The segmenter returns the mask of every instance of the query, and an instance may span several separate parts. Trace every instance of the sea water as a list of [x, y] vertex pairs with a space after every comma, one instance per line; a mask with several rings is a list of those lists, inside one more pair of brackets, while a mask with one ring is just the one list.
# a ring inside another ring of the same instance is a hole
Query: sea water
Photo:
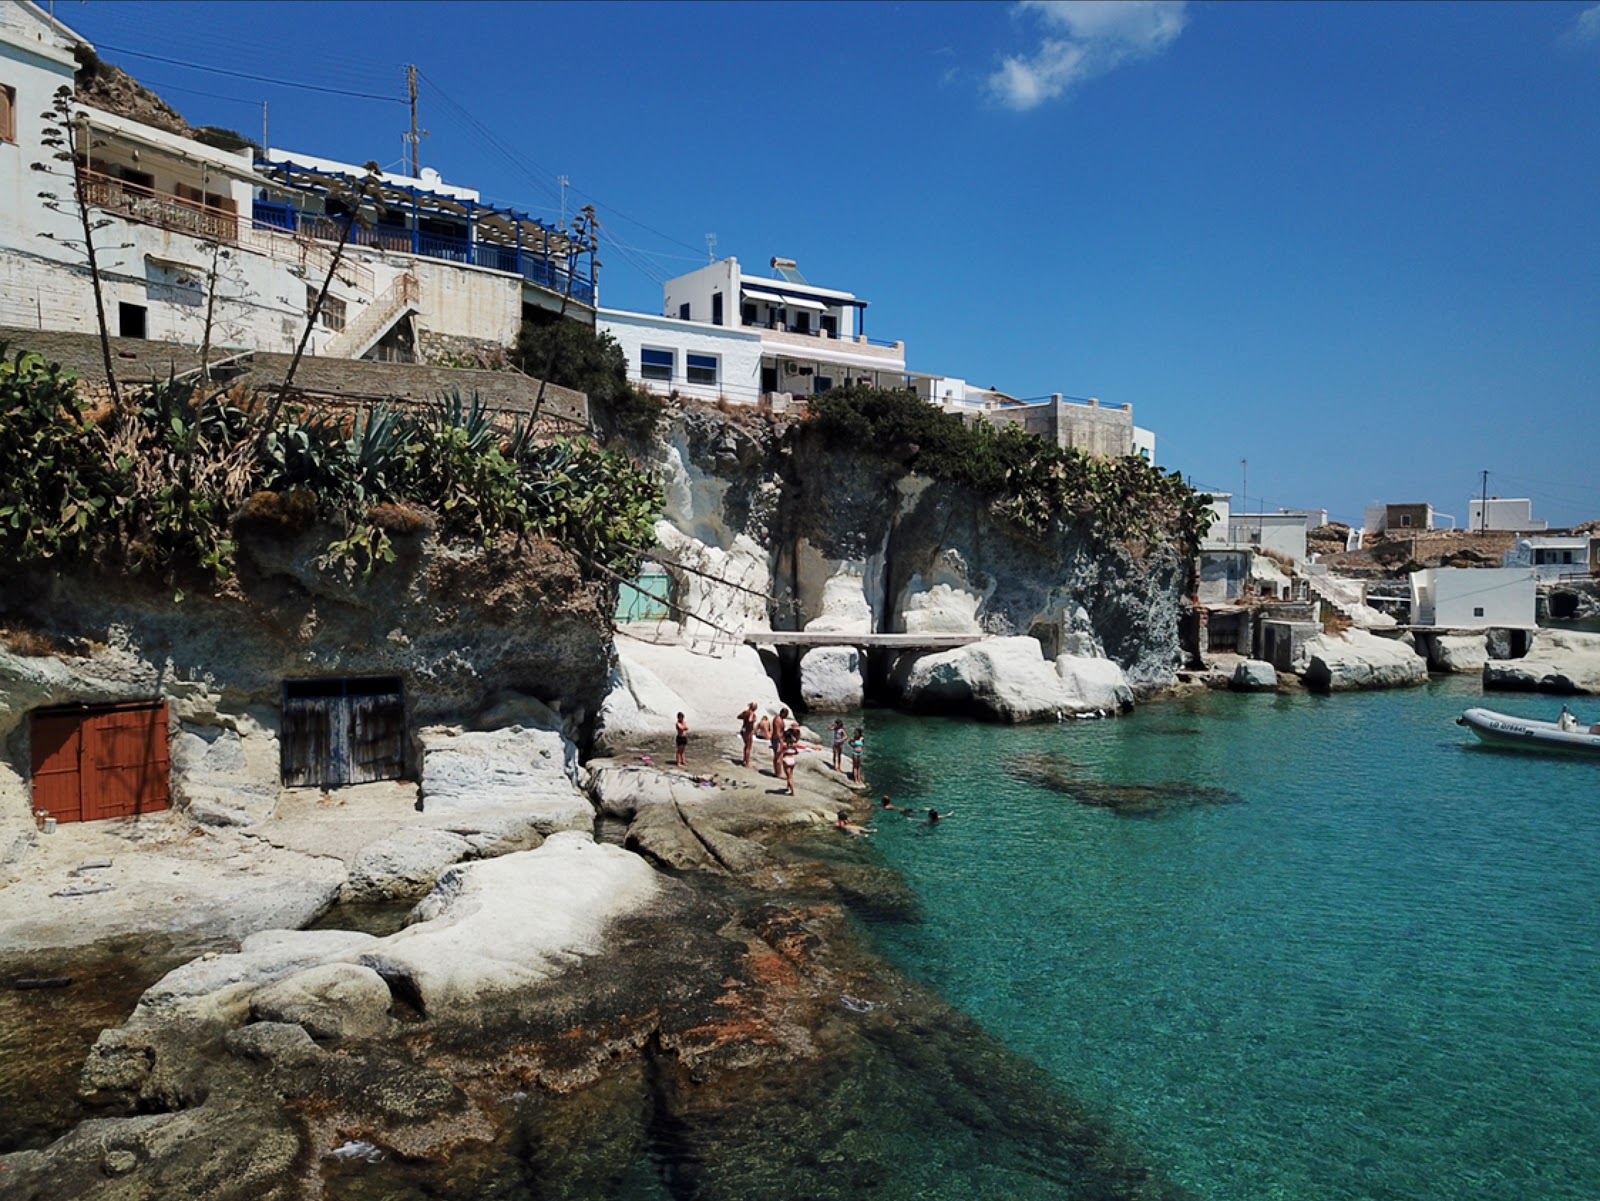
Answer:
[[[1113, 1123], [1160, 1171], [1210, 1201], [1461, 1201], [1502, 1198], [1590, 1201], [1600, 1196], [1600, 762], [1484, 750], [1452, 719], [1482, 699], [1475, 681], [1438, 681], [1420, 689], [1326, 697], [1212, 694], [1144, 707], [1128, 718], [1023, 729], [869, 714], [868, 775], [899, 804], [950, 811], [938, 825], [886, 811], [876, 816], [875, 852], [906, 877], [920, 901], [920, 921], [869, 923], [869, 936], [897, 965], [933, 986]], [[1559, 700], [1496, 696], [1487, 703], [1510, 713], [1553, 718]], [[1573, 703], [1585, 721], [1600, 721], [1600, 702]]]

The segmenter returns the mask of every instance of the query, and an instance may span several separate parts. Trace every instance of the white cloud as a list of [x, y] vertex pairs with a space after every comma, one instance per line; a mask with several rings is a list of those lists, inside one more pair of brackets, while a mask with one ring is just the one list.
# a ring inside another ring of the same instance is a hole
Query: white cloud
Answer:
[[1581, 44], [1592, 44], [1600, 42], [1600, 4], [1596, 4], [1578, 14], [1569, 36], [1574, 41]]
[[1021, 0], [1015, 12], [1037, 19], [1045, 29], [1037, 48], [1026, 54], [1004, 58], [1001, 67], [988, 78], [989, 91], [1002, 103], [1021, 112], [1055, 98], [1074, 85], [1107, 72], [1130, 59], [1153, 56], [1168, 48], [1186, 25], [1185, 0]]

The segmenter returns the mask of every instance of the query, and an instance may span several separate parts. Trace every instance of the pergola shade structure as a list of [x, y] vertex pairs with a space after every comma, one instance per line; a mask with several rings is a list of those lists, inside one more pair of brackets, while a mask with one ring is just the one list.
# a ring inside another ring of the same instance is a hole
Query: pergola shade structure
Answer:
[[435, 190], [390, 176], [366, 176], [283, 160], [256, 159], [256, 170], [274, 196], [257, 198], [252, 209], [255, 226], [280, 229], [319, 240], [339, 241], [351, 206], [359, 201], [361, 212], [349, 235], [352, 243], [516, 274], [532, 283], [590, 307], [595, 304], [596, 266], [594, 247], [549, 224], [517, 210]]

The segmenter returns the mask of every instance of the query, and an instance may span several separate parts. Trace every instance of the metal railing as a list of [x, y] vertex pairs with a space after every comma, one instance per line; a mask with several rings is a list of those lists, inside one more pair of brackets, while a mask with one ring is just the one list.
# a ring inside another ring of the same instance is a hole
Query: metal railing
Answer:
[[132, 220], [217, 241], [238, 241], [239, 218], [236, 212], [207, 205], [86, 169], [83, 173], [84, 196], [90, 205], [120, 214]]

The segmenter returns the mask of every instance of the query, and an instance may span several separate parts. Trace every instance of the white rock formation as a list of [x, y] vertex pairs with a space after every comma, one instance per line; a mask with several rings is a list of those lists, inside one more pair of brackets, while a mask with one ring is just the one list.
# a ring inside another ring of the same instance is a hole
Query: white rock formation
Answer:
[[676, 712], [684, 712], [693, 738], [698, 733], [737, 734], [737, 716], [753, 699], [764, 713], [775, 713], [782, 703], [755, 647], [723, 645], [714, 652], [670, 643], [651, 643], [620, 636], [616, 643], [619, 668], [617, 685], [602, 706], [596, 737], [596, 745], [612, 754], [646, 742], [657, 742], [672, 736]]
[[808, 615], [804, 629], [818, 631], [872, 632], [881, 626], [881, 615], [878, 611], [882, 590], [882, 554], [866, 560], [827, 559], [804, 538], [799, 538], [795, 550], [796, 591], [803, 614]]
[[976, 614], [993, 587], [980, 587], [971, 580], [967, 564], [958, 551], [947, 548], [942, 550], [926, 575], [914, 574], [902, 590], [896, 608], [907, 633], [974, 633], [982, 630]]
[[664, 519], [656, 525], [656, 540], [664, 555], [664, 565], [673, 581], [673, 600], [682, 612], [673, 612], [674, 619], [683, 623], [683, 635], [689, 639], [719, 639], [725, 630], [734, 633], [769, 628], [766, 596], [772, 591], [768, 552], [747, 535], [737, 534], [726, 549], [689, 536]]
[[1111, 659], [1065, 654], [1056, 658], [1056, 670], [1061, 679], [1068, 709], [1075, 712], [1098, 710], [1117, 712], [1132, 707], [1135, 699], [1121, 667]]
[[1537, 632], [1526, 655], [1519, 659], [1489, 660], [1482, 669], [1485, 688], [1562, 693], [1600, 694], [1600, 634], [1571, 631], [1542, 629]]
[[242, 1020], [254, 992], [261, 986], [322, 964], [343, 960], [365, 951], [379, 941], [374, 936], [353, 931], [331, 930], [312, 931], [268, 930], [246, 937], [235, 954], [202, 956], [172, 970], [142, 995], [132, 1021], [173, 1021], [179, 1014], [232, 1021]]
[[358, 902], [414, 900], [427, 894], [446, 869], [470, 855], [473, 848], [467, 839], [458, 834], [445, 830], [414, 826], [405, 828], [360, 850], [355, 857], [341, 892], [342, 900]]
[[256, 991], [251, 998], [250, 1009], [253, 1020], [297, 1024], [315, 1039], [335, 1041], [373, 1037], [386, 1033], [392, 1024], [389, 1014], [392, 996], [384, 980], [369, 968], [350, 963], [328, 963], [307, 968]]
[[988, 639], [948, 651], [920, 655], [897, 666], [895, 674], [904, 702], [915, 709], [971, 711], [1006, 722], [1037, 721], [1116, 705], [1085, 703], [1081, 688], [1092, 681], [1097, 689], [1109, 689], [1104, 696], [1114, 695], [1116, 686], [1106, 669], [1094, 668], [1081, 682], [1076, 675], [1079, 660], [1068, 655], [1070, 672], [1074, 675], [1073, 692], [1055, 664], [1045, 659], [1038, 641], [1028, 635]]
[[1427, 662], [1405, 643], [1371, 634], [1364, 630], [1352, 628], [1337, 636], [1324, 634], [1308, 640], [1305, 648], [1306, 660], [1302, 681], [1312, 690], [1326, 692], [1416, 685], [1427, 682]]
[[388, 980], [407, 980], [429, 1016], [471, 1017], [475, 1007], [550, 978], [602, 949], [606, 927], [614, 919], [641, 909], [656, 897], [661, 886], [654, 871], [641, 857], [575, 832], [555, 834], [535, 850], [451, 868], [415, 912], [416, 923], [368, 948], [358, 960]]
[[850, 712], [861, 708], [864, 695], [864, 668], [861, 653], [852, 646], [813, 647], [805, 652], [800, 663], [802, 701], [807, 710], [822, 713]]
[[1271, 663], [1252, 659], [1242, 661], [1237, 664], [1230, 682], [1230, 688], [1235, 691], [1250, 692], [1275, 691], [1277, 686], [1277, 672]]
[[424, 813], [453, 809], [472, 810], [509, 804], [524, 812], [536, 812], [549, 829], [585, 828], [583, 797], [576, 787], [577, 757], [575, 746], [557, 731], [513, 727], [501, 730], [467, 732], [453, 726], [423, 728], [417, 735], [420, 763], [419, 795]]
[[1481, 634], [1465, 635], [1438, 635], [1431, 640], [1431, 650], [1430, 667], [1441, 672], [1468, 674], [1480, 674], [1489, 660], [1486, 635]]
[[190, 817], [209, 825], [250, 826], [270, 816], [279, 798], [280, 745], [273, 731], [243, 714], [230, 718], [226, 727], [213, 722], [205, 725], [181, 724], [170, 743], [173, 802], [187, 807]]

